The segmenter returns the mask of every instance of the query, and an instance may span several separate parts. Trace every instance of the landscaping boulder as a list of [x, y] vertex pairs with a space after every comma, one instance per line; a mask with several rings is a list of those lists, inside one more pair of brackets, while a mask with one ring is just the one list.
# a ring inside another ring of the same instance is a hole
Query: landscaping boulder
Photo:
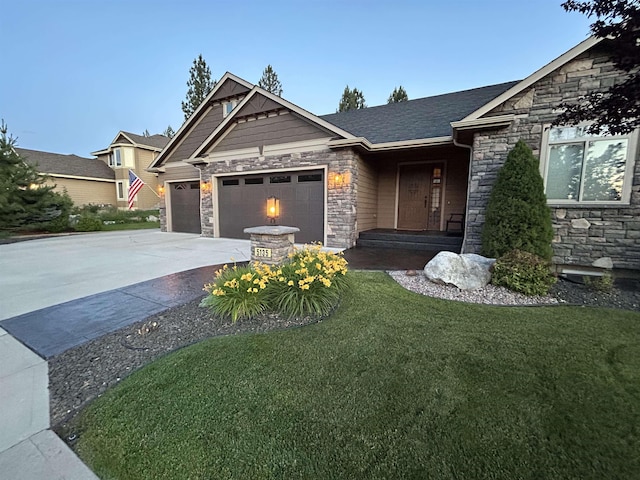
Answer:
[[491, 278], [490, 268], [496, 260], [488, 258], [475, 254], [457, 254], [450, 252], [444, 251], [437, 254], [424, 268], [424, 272], [428, 279], [436, 283], [456, 285], [459, 289], [468, 290], [481, 288], [487, 285]]

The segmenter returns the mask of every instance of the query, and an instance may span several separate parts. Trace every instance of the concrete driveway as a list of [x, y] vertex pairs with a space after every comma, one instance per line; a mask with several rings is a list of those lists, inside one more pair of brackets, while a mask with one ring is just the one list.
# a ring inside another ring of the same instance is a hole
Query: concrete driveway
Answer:
[[244, 261], [250, 259], [250, 242], [246, 240], [203, 238], [196, 234], [166, 233], [157, 231], [140, 230], [64, 236], [0, 245], [0, 320], [5, 319], [50, 306], [174, 273], [205, 266], [235, 261]]

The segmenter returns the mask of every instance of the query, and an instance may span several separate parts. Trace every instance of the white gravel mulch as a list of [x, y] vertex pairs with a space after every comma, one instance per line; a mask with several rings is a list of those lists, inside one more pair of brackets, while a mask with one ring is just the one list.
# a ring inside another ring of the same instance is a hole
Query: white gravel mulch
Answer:
[[490, 284], [482, 288], [473, 290], [462, 290], [452, 285], [437, 284], [429, 280], [422, 271], [408, 271], [402, 270], [386, 272], [399, 284], [409, 290], [420, 294], [443, 299], [482, 304], [501, 305], [547, 305], [560, 303], [557, 298], [550, 295], [544, 296], [528, 296], [511, 291], [503, 287], [498, 287]]

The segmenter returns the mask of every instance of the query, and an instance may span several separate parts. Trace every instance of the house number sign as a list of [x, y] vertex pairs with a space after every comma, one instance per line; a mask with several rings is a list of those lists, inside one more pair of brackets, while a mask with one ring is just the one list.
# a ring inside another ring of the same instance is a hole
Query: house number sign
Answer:
[[267, 258], [271, 258], [272, 254], [272, 250], [268, 248], [255, 247], [254, 250], [254, 256], [257, 257]]

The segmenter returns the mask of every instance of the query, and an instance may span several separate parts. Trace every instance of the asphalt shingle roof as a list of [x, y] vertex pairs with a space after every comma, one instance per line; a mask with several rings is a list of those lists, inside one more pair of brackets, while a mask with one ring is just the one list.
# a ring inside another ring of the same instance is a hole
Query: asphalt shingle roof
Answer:
[[124, 134], [137, 144], [150, 146], [161, 149], [164, 148], [170, 139], [167, 137], [159, 134], [155, 134], [148, 137], [127, 132], [121, 132]]
[[18, 154], [25, 158], [28, 163], [37, 167], [38, 171], [44, 174], [51, 174], [66, 175], [105, 179], [115, 179], [115, 174], [113, 170], [101, 160], [81, 157], [72, 154], [68, 155], [45, 152], [20, 148], [14, 148]]
[[324, 120], [358, 137], [364, 137], [372, 143], [381, 143], [431, 138], [452, 135], [451, 122], [460, 120], [506, 91], [519, 82], [513, 81], [489, 86], [385, 105], [319, 116]]

